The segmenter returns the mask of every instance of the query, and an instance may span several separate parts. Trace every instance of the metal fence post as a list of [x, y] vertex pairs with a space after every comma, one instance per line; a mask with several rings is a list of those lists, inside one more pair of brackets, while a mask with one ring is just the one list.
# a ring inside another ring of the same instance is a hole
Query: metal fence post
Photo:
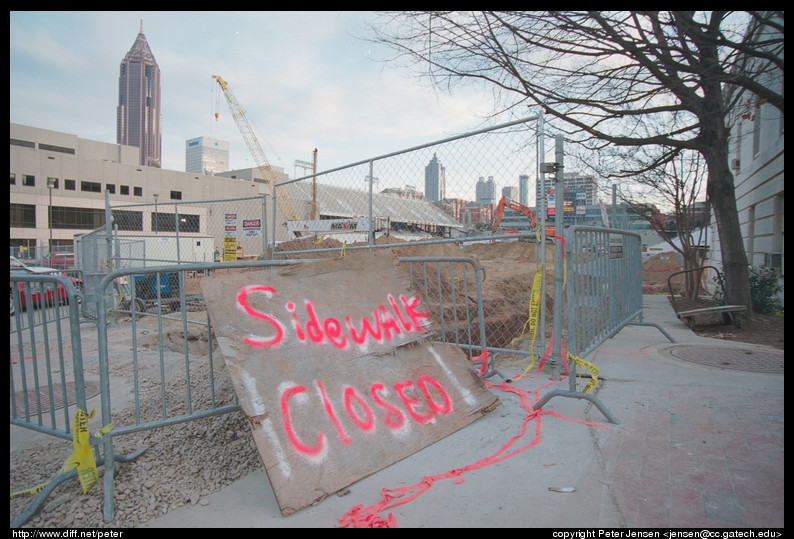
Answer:
[[561, 361], [562, 314], [563, 304], [562, 299], [564, 278], [563, 251], [564, 226], [563, 219], [564, 204], [563, 200], [564, 188], [563, 139], [562, 135], [556, 135], [555, 142], [555, 266], [554, 299], [552, 343], [552, 351], [549, 364], [551, 371], [551, 378], [555, 379], [560, 377]]

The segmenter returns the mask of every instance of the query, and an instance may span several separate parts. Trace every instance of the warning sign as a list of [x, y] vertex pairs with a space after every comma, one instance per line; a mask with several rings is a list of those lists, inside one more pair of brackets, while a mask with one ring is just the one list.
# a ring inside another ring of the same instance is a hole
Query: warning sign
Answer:
[[486, 389], [459, 348], [428, 342], [431, 332], [430, 317], [389, 254], [371, 253], [329, 261], [236, 274], [218, 274], [202, 279], [201, 285], [218, 342], [282, 513], [287, 515], [404, 458], [467, 425], [499, 405], [499, 399]]
[[243, 222], [243, 237], [262, 237], [262, 219], [244, 219]]
[[235, 262], [237, 259], [237, 244], [236, 237], [232, 236], [224, 236], [224, 241], [223, 262]]

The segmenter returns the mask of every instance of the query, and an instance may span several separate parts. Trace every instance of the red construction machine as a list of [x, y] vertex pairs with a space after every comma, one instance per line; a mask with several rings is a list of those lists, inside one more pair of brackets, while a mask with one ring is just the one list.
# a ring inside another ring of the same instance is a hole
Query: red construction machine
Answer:
[[[515, 210], [525, 215], [529, 221], [530, 228], [533, 230], [537, 227], [537, 216], [529, 207], [514, 201], [503, 195], [497, 206], [495, 213], [492, 227], [492, 231], [495, 232], [499, 229], [504, 213], [505, 207]], [[546, 226], [546, 235], [548, 240], [552, 242], [555, 232], [554, 227]], [[519, 230], [511, 228], [502, 228], [501, 230], [508, 233], [519, 233]]]

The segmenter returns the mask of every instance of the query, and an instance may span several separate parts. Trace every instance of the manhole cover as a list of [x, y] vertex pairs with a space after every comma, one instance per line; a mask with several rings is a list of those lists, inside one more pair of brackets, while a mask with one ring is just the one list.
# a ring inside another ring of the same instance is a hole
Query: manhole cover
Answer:
[[[54, 403], [54, 408], [50, 401], [50, 386], [40, 386], [38, 390], [34, 389], [30, 389], [27, 391], [19, 391], [15, 393], [15, 401], [17, 414], [22, 415], [25, 413], [25, 399], [27, 395], [28, 408], [30, 415], [38, 415], [38, 401], [41, 405], [41, 413], [46, 413], [53, 409], [57, 410], [63, 408], [64, 404], [64, 386], [60, 384], [52, 386], [52, 395]], [[69, 406], [76, 404], [75, 386], [74, 382], [67, 382], [65, 387], [66, 397], [66, 404]], [[85, 386], [86, 399], [96, 396], [100, 391], [98, 383], [86, 381]]]
[[682, 345], [667, 349], [668, 353], [675, 358], [708, 366], [754, 372], [773, 373], [784, 373], [784, 351], [780, 350], [765, 348], [754, 349], [750, 348], [726, 347], [702, 345]]

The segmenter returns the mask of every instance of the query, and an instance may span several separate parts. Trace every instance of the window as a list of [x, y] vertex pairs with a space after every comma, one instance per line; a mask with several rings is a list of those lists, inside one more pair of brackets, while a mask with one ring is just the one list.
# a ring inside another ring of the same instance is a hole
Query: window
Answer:
[[104, 225], [105, 209], [99, 209], [53, 206], [51, 209], [51, 221], [50, 226], [54, 229], [83, 229], [92, 230]]
[[35, 176], [29, 175], [23, 175], [22, 180], [22, 185], [28, 187], [35, 187]]
[[143, 212], [139, 211], [113, 210], [114, 223], [118, 226], [118, 229], [124, 231], [143, 231]]
[[47, 179], [47, 187], [50, 188], [58, 189], [59, 187], [59, 178], [49, 177]]
[[120, 194], [123, 195], [129, 195], [129, 186], [123, 185], [121, 185], [120, 188]]
[[39, 143], [39, 149], [44, 150], [63, 153], [75, 155], [75, 148], [70, 148], [52, 145], [41, 143]]
[[16, 176], [14, 173], [10, 173], [10, 185], [15, 185], [16, 183]]
[[173, 200], [181, 200], [182, 198], [182, 193], [179, 191], [171, 191], [170, 194], [170, 198]]
[[[172, 213], [152, 213], [152, 232], [175, 232], [175, 215]], [[200, 231], [200, 215], [178, 214], [177, 218], [179, 222], [179, 232], [192, 232], [196, 233]]]
[[76, 190], [76, 181], [74, 180], [69, 179], [65, 179], [64, 188], [67, 190]]
[[12, 204], [10, 206], [10, 227], [29, 228], [36, 228], [35, 215], [35, 205], [19, 204]]
[[101, 192], [101, 183], [95, 182], [81, 181], [81, 191], [88, 192]]
[[142, 193], [142, 187], [134, 187], [134, 196], [143, 196]]
[[106, 184], [105, 188], [107, 192], [111, 194], [115, 194], [115, 184]]
[[30, 141], [26, 141], [12, 138], [11, 140], [10, 138], [10, 144], [12, 145], [24, 147], [34, 149], [35, 147], [35, 143]]

